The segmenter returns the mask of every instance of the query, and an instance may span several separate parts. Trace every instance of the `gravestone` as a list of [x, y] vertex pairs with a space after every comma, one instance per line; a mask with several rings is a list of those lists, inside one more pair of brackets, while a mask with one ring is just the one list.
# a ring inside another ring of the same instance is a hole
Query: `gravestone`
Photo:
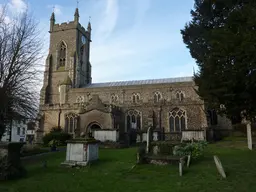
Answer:
[[179, 175], [182, 176], [183, 174], [183, 163], [181, 161], [179, 164]]
[[6, 180], [18, 178], [23, 177], [26, 173], [26, 171], [21, 162], [20, 158], [20, 154], [21, 148], [25, 143], [21, 142], [5, 142], [1, 143], [0, 141], [0, 180]]
[[226, 178], [226, 175], [223, 167], [220, 160], [219, 159], [215, 154], [214, 159], [214, 161], [216, 165], [218, 171], [223, 178]]
[[192, 155], [188, 155], [187, 163], [187, 167], [189, 167], [190, 166], [191, 156]]
[[252, 137], [251, 126], [251, 122], [247, 122], [246, 126], [247, 128], [247, 135], [248, 147], [251, 151], [252, 149]]
[[147, 140], [146, 153], [149, 153], [150, 151], [150, 144], [152, 140], [152, 126], [150, 126], [147, 131]]
[[98, 145], [98, 141], [88, 135], [87, 138], [73, 139], [74, 140], [67, 141], [66, 158], [66, 160], [62, 163], [61, 164], [63, 165], [74, 166], [78, 165], [83, 166], [89, 165], [87, 164], [92, 161], [98, 160], [98, 150], [99, 146]]

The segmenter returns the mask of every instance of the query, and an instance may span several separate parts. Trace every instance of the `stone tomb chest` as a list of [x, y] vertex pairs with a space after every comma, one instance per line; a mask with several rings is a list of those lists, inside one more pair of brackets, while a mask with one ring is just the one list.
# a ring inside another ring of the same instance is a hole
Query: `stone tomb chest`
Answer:
[[67, 140], [66, 158], [65, 162], [62, 163], [62, 165], [67, 165], [74, 166], [78, 165], [82, 166], [86, 166], [88, 163], [89, 162], [93, 161], [98, 160], [98, 148], [99, 150], [98, 141], [94, 139], [89, 138], [91, 139], [76, 139], [68, 141]]

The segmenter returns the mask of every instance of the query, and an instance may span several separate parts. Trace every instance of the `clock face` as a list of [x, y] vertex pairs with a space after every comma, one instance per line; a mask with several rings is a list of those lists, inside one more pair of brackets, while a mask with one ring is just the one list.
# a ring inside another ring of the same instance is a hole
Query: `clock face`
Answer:
[[85, 36], [81, 36], [83, 37], [81, 39], [83, 44], [87, 43], [86, 42], [86, 40]]

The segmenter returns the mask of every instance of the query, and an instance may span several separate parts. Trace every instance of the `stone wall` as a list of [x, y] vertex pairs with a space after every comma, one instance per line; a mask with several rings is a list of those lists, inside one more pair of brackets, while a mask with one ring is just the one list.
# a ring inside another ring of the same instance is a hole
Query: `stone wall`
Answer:
[[[140, 111], [142, 116], [142, 129], [146, 129], [149, 125], [149, 121], [148, 117], [152, 114], [152, 110], [156, 113], [155, 122], [155, 126], [159, 128], [164, 126], [165, 132], [169, 132], [169, 112], [175, 108], [182, 108], [186, 113], [186, 124], [188, 129], [198, 129], [206, 126], [207, 124], [206, 117], [204, 111], [204, 102], [199, 99], [194, 90], [192, 81], [185, 83], [176, 83], [165, 85], [159, 84], [148, 86], [132, 86], [108, 88], [104, 87], [100, 88], [78, 88], [70, 89], [68, 96], [68, 104], [62, 105], [61, 108], [60, 125], [64, 128], [64, 122], [65, 114], [69, 112], [78, 113], [81, 100], [85, 108], [90, 105], [90, 100], [95, 94], [98, 95], [100, 101], [104, 104], [113, 104], [120, 107], [125, 115], [126, 112], [131, 109]], [[81, 130], [85, 131], [85, 128], [91, 123], [95, 121], [102, 125], [102, 128], [109, 129], [113, 128], [113, 124], [111, 115], [97, 110], [93, 110], [84, 114], [80, 114], [80, 126]], [[45, 132], [49, 132], [52, 127], [57, 125], [59, 112], [59, 107], [57, 103], [54, 105], [43, 106], [42, 108], [45, 113], [45, 123], [44, 128]], [[181, 101], [175, 97], [176, 91], [183, 91], [186, 97]], [[155, 103], [153, 99], [156, 91], [160, 92], [162, 95], [160, 102]], [[132, 97], [133, 93], [139, 93], [141, 99], [136, 103], [132, 103]], [[117, 94], [119, 99], [115, 102], [111, 102], [111, 95]], [[158, 113], [161, 106], [161, 115]], [[170, 87], [174, 87], [170, 93]], [[159, 121], [159, 117], [161, 118], [161, 122]]]

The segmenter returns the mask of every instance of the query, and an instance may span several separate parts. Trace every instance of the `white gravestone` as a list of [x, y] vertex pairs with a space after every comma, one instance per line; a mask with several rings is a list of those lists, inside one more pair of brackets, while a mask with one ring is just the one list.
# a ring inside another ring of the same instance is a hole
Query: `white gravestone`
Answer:
[[147, 143], [146, 152], [149, 153], [150, 144], [152, 137], [152, 127], [150, 126], [147, 131]]
[[251, 151], [252, 149], [252, 137], [251, 126], [251, 122], [247, 122], [246, 126], [247, 128], [247, 135], [248, 147]]
[[221, 162], [217, 156], [214, 156], [214, 161], [216, 165], [218, 171], [224, 179], [225, 177], [226, 179], [226, 175], [223, 167]]

